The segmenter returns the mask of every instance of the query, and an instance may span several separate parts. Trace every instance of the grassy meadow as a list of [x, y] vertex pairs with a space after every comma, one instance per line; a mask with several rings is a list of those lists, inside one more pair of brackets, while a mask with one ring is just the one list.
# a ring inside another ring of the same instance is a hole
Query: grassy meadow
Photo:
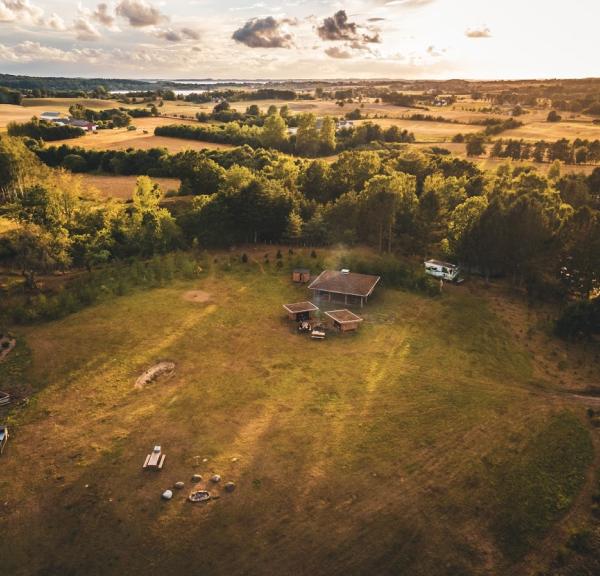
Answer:
[[[60, 320], [15, 330], [20, 341], [14, 355], [0, 367], [0, 390], [22, 381], [38, 393], [8, 419], [14, 434], [3, 457], [0, 484], [0, 558], [6, 575], [52, 574], [311, 574], [510, 575], [570, 508], [587, 478], [593, 447], [579, 407], [551, 391], [553, 383], [537, 376], [531, 353], [512, 336], [484, 296], [464, 286], [449, 288], [435, 299], [380, 286], [363, 312], [365, 321], [356, 335], [334, 335], [321, 342], [297, 333], [286, 318], [281, 304], [306, 299], [308, 293], [256, 253], [249, 264], [227, 264], [226, 256], [207, 266], [198, 278], [109, 300]], [[236, 491], [204, 505], [185, 502], [193, 473], [218, 474], [237, 483]], [[139, 390], [133, 387], [138, 375], [161, 359], [176, 362], [176, 372]], [[167, 455], [164, 469], [157, 473], [142, 471], [143, 459], [156, 443]], [[160, 493], [181, 479], [187, 486], [169, 502], [160, 501]], [[209, 296], [203, 303], [185, 299], [189, 290], [201, 290]]]

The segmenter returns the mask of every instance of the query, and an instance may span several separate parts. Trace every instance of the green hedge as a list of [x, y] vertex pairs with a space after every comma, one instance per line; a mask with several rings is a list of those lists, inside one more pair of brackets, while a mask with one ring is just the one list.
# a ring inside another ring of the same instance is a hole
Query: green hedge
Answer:
[[159, 287], [177, 279], [192, 279], [199, 273], [199, 263], [192, 255], [185, 253], [172, 253], [146, 261], [134, 261], [130, 263], [119, 263], [93, 271], [67, 284], [58, 292], [51, 294], [40, 294], [26, 299], [14, 297], [3, 303], [0, 312], [8, 321], [17, 324], [24, 324], [59, 319], [102, 300], [127, 294], [136, 290]]

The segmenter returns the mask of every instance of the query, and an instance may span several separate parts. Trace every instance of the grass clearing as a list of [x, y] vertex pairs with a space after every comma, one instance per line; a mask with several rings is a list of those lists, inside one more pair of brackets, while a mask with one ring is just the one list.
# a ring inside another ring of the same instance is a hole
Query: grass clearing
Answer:
[[[319, 343], [297, 333], [285, 319], [281, 304], [306, 298], [306, 291], [266, 266], [218, 263], [199, 279], [110, 300], [56, 322], [19, 329], [33, 355], [25, 377], [33, 388], [42, 388], [32, 405], [12, 416], [14, 435], [3, 457], [2, 497], [0, 557], [7, 572], [17, 574], [196, 573], [200, 570], [216, 574], [479, 574], [483, 564], [494, 574], [510, 574], [510, 559], [500, 532], [489, 529], [513, 511], [518, 521], [527, 522], [508, 495], [485, 516], [476, 508], [504, 478], [518, 478], [519, 465], [510, 459], [491, 468], [481, 465], [516, 446], [525, 446], [526, 490], [556, 497], [556, 490], [573, 492], [586, 459], [557, 457], [586, 444], [559, 398], [539, 399], [528, 353], [517, 345], [484, 300], [459, 287], [433, 299], [381, 287], [363, 312], [365, 321], [355, 336], [332, 336]], [[160, 492], [180, 479], [187, 483], [193, 473], [218, 473], [238, 484], [237, 491], [205, 506], [187, 504], [180, 492], [171, 503], [160, 502]], [[177, 363], [174, 376], [136, 391], [133, 384], [141, 372], [164, 358]], [[141, 471], [144, 455], [158, 442], [167, 456], [165, 468], [157, 475]], [[551, 466], [537, 465], [538, 439], [551, 430], [553, 451], [538, 455]], [[212, 295], [206, 302], [188, 302], [183, 296], [192, 289]]]
[[[136, 185], [138, 176], [122, 176], [83, 174], [82, 177], [87, 185], [91, 186], [99, 191], [100, 195], [107, 198], [117, 198], [127, 200], [131, 198]], [[168, 178], [152, 177], [152, 181], [160, 185], [163, 193], [170, 191], [178, 191], [180, 186], [180, 180], [173, 178]]]

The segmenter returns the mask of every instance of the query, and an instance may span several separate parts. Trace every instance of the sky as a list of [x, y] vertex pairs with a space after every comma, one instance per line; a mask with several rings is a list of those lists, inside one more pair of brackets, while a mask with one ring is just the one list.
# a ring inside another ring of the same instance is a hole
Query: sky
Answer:
[[128, 78], [203, 79], [320, 79], [353, 78], [442, 79], [454, 78], [475, 79], [568, 78], [599, 76], [597, 24], [600, 20], [599, 0], [573, 0], [567, 4], [553, 0], [351, 0], [340, 2], [320, 0], [168, 0], [118, 0], [73, 2], [60, 0], [0, 0], [0, 72], [31, 75]]

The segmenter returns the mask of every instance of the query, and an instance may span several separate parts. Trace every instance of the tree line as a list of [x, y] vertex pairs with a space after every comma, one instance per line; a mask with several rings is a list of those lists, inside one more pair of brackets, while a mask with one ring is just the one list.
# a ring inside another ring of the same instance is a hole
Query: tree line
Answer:
[[[191, 152], [170, 155], [162, 150], [144, 152], [145, 163], [180, 175], [185, 192], [195, 194], [191, 202], [176, 203], [169, 211], [162, 203], [162, 192], [146, 177], [139, 178], [131, 203], [101, 202], [86, 194], [85, 185], [74, 176], [42, 165], [20, 139], [5, 137], [0, 138], [0, 194], [4, 211], [22, 225], [5, 240], [4, 257], [17, 265], [32, 286], [39, 271], [63, 270], [74, 266], [92, 269], [100, 263], [146, 257], [192, 246], [217, 247], [249, 242], [279, 242], [317, 246], [337, 243], [370, 245], [382, 253], [418, 257], [435, 256], [455, 260], [471, 271], [487, 276], [503, 275], [526, 289], [532, 299], [549, 298], [565, 301], [573, 296], [586, 303], [600, 282], [600, 168], [589, 175], [541, 175], [531, 168], [504, 164], [494, 172], [485, 172], [469, 161], [410, 149], [349, 150], [342, 153], [332, 164], [319, 159], [295, 158], [276, 151], [242, 147], [231, 151]], [[61, 147], [52, 149], [53, 161], [67, 157]], [[103, 162], [105, 157], [99, 154], [88, 158]], [[118, 155], [107, 160], [109, 166]]]
[[30, 121], [22, 123], [14, 122], [10, 122], [7, 126], [7, 131], [9, 135], [13, 136], [30, 138], [43, 141], [53, 141], [67, 139], [78, 138], [84, 136], [85, 132], [82, 128], [74, 126], [56, 124], [33, 117]]
[[561, 139], [554, 142], [547, 142], [542, 140], [532, 143], [514, 139], [502, 139], [496, 140], [490, 150], [491, 157], [508, 158], [516, 160], [533, 160], [537, 162], [553, 162], [557, 160], [566, 164], [592, 164], [600, 162], [600, 140], [578, 139], [572, 141]]
[[292, 154], [311, 157], [324, 156], [348, 149], [363, 146], [375, 141], [398, 143], [414, 141], [414, 135], [395, 126], [384, 130], [377, 124], [367, 122], [359, 126], [352, 126], [337, 130], [336, 123], [332, 117], [324, 117], [319, 123], [313, 114], [301, 114], [296, 116], [297, 128], [296, 133], [290, 133], [284, 119], [278, 112], [267, 116], [261, 127], [253, 123], [230, 122], [225, 125], [209, 125], [205, 126], [179, 125], [162, 126], [155, 128], [155, 135], [235, 145], [247, 145], [253, 148], [266, 147]]

